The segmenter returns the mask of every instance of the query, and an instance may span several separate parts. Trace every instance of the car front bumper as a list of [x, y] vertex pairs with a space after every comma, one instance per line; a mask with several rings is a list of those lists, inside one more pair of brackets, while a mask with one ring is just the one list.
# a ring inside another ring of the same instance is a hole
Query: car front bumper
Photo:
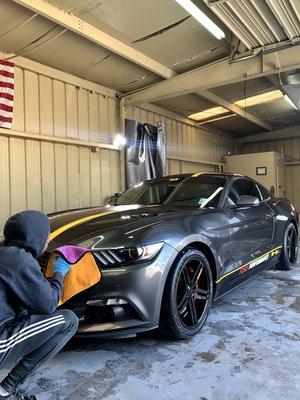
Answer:
[[76, 296], [62, 306], [71, 309], [78, 315], [80, 322], [77, 336], [84, 336], [109, 337], [130, 335], [149, 330], [154, 329], [158, 326], [163, 292], [168, 272], [177, 254], [176, 249], [165, 243], [158, 255], [151, 261], [128, 266], [118, 266], [111, 268], [101, 268], [102, 278], [99, 283], [86, 291]]

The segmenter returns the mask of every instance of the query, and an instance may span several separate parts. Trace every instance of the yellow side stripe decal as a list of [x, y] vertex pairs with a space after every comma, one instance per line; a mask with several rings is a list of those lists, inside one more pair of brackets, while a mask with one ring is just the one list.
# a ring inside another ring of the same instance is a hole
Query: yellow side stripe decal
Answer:
[[71, 228], [79, 225], [83, 223], [102, 216], [108, 215], [114, 213], [110, 211], [111, 212], [106, 212], [98, 214], [96, 214], [82, 218], [67, 224], [61, 227], [54, 231], [50, 234], [50, 240], [52, 240], [64, 232]]
[[274, 252], [275, 251], [280, 249], [284, 246], [279, 246], [275, 248], [260, 256], [254, 259], [239, 267], [231, 271], [224, 275], [219, 279], [215, 282], [218, 283], [226, 277], [236, 272], [259, 259], [262, 258], [267, 255]]

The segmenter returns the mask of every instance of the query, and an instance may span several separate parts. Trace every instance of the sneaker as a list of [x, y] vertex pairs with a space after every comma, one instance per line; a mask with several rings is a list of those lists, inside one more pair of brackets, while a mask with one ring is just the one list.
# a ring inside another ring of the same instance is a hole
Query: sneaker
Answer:
[[10, 400], [38, 400], [36, 396], [32, 395], [29, 395], [22, 390], [17, 389], [12, 395], [7, 398]]

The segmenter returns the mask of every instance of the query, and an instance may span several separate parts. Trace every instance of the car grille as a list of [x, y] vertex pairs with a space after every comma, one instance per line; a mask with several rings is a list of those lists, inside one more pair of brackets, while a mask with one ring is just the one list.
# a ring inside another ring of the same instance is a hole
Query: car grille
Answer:
[[98, 261], [99, 261], [101, 267], [101, 264], [105, 266], [112, 265], [118, 263], [118, 264], [124, 262], [122, 261], [126, 261], [120, 257], [115, 251], [111, 250], [100, 250], [102, 251], [93, 252], [94, 255], [97, 260]]

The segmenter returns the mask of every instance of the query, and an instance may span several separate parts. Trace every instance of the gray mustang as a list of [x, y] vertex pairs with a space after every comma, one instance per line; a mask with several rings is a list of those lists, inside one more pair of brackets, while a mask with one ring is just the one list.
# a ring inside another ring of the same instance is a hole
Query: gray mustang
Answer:
[[[200, 330], [208, 315], [212, 302], [229, 290], [271, 266], [288, 270], [295, 264], [297, 257], [297, 217], [294, 207], [288, 200], [276, 198], [260, 184], [245, 176], [221, 173], [205, 174], [200, 173], [169, 176], [144, 182], [114, 197], [109, 204], [103, 207], [80, 209], [51, 214], [52, 241], [49, 251], [59, 246], [68, 244], [84, 246], [91, 249], [102, 272], [101, 282], [71, 299], [65, 306], [74, 310], [81, 320], [78, 335], [115, 336], [129, 335], [159, 327], [164, 332], [176, 338], [189, 338]], [[40, 262], [43, 267], [49, 252], [42, 257]]]

